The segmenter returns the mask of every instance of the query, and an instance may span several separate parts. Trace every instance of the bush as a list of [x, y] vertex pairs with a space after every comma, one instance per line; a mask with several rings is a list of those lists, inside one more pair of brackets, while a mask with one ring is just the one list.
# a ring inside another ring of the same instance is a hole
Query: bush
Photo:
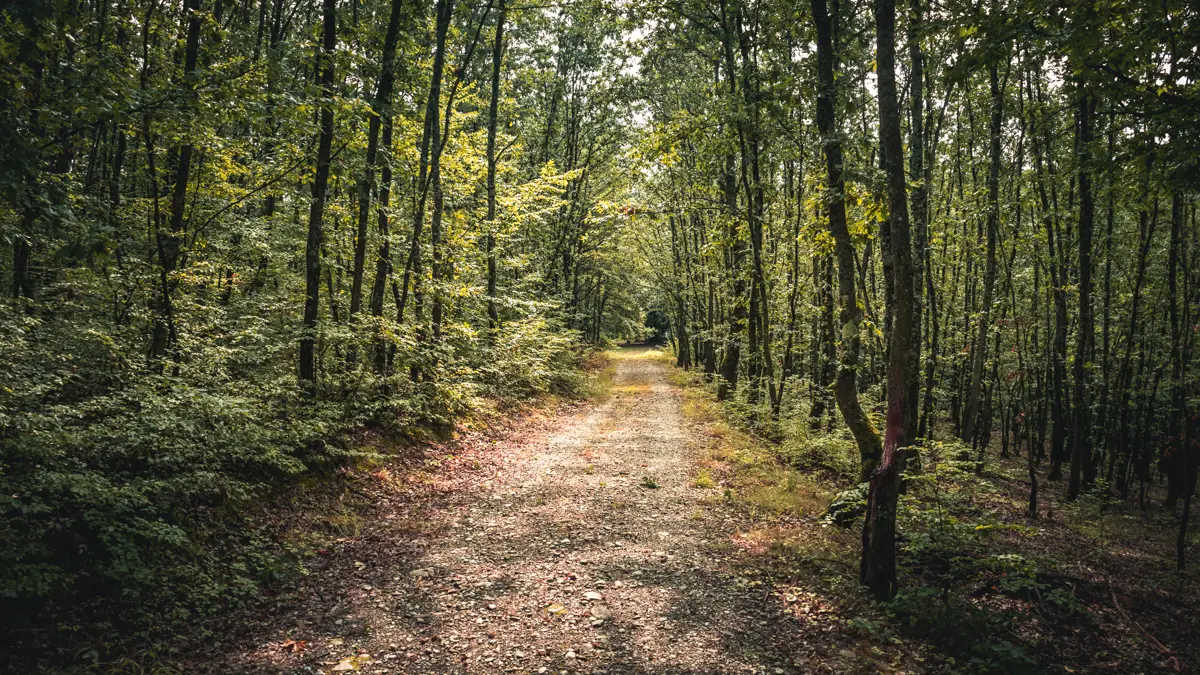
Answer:
[[575, 336], [545, 317], [537, 316], [503, 324], [496, 333], [492, 347], [481, 351], [485, 359], [478, 367], [487, 394], [506, 400], [518, 400], [542, 393], [572, 394], [578, 392], [583, 384], [580, 368], [583, 356], [580, 342]]
[[922, 634], [962, 662], [960, 672], [1020, 674], [1040, 672], [1036, 662], [1020, 645], [1001, 636], [1007, 632], [1003, 616], [954, 601], [937, 589], [928, 586], [902, 590], [887, 606], [887, 610], [893, 619], [903, 623], [909, 631]]
[[857, 477], [859, 462], [857, 445], [853, 440], [833, 434], [818, 433], [812, 436], [806, 434], [789, 437], [780, 448], [781, 456], [792, 466], [812, 472], [822, 473], [838, 482], [844, 483]]
[[864, 482], [840, 493], [833, 499], [821, 521], [825, 524], [848, 528], [861, 520], [866, 511], [869, 484]]
[[[302, 551], [292, 551], [273, 529], [249, 514], [248, 506], [268, 502], [304, 477], [325, 475], [347, 462], [371, 453], [347, 440], [366, 427], [410, 428], [450, 425], [483, 395], [512, 402], [546, 392], [572, 393], [580, 389], [581, 342], [552, 319], [536, 317], [504, 323], [490, 348], [480, 349], [484, 337], [451, 327], [436, 349], [418, 348], [411, 330], [389, 329], [384, 345], [394, 356], [394, 369], [384, 377], [374, 374], [379, 332], [356, 333], [334, 325], [321, 334], [325, 372], [316, 400], [302, 394], [295, 379], [293, 336], [270, 321], [241, 317], [208, 337], [183, 344], [185, 355], [162, 375], [141, 354], [143, 343], [110, 327], [104, 331], [57, 318], [37, 319], [13, 310], [0, 316], [0, 361], [12, 365], [0, 372], [0, 599], [5, 606], [0, 631], [23, 637], [26, 652], [42, 649], [26, 638], [37, 633], [51, 639], [58, 625], [103, 636], [118, 622], [125, 633], [161, 628], [253, 598], [262, 584], [294, 574]], [[423, 368], [423, 378], [410, 377], [413, 364]]]

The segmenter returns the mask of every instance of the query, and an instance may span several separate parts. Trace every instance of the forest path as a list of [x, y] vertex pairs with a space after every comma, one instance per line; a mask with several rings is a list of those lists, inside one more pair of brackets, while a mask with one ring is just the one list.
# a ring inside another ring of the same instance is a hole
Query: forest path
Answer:
[[[693, 487], [688, 426], [681, 413], [681, 391], [667, 380], [668, 368], [655, 350], [632, 348], [619, 351], [611, 397], [551, 420], [547, 428], [477, 456], [477, 462], [497, 457], [492, 480], [454, 491], [453, 503], [417, 516], [426, 521], [389, 530], [392, 514], [368, 551], [357, 551], [351, 580], [327, 569], [305, 585], [317, 588], [326, 607], [274, 618], [258, 617], [268, 634], [255, 639], [256, 645], [204, 665], [223, 672], [325, 672], [356, 669], [365, 672], [424, 673], [466, 672], [477, 673], [767, 673], [800, 672], [787, 653], [800, 648], [786, 621], [765, 614], [769, 593], [730, 574], [709, 544], [730, 534], [717, 509], [704, 509], [702, 498], [715, 492]], [[302, 650], [287, 643], [288, 639], [307, 640]]]

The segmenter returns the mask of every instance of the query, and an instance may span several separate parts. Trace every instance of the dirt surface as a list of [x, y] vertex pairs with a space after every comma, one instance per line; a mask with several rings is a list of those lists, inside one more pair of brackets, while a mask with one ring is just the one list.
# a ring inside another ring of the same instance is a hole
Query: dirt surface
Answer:
[[702, 507], [707, 491], [693, 485], [691, 454], [696, 446], [680, 412], [680, 391], [666, 380], [668, 367], [647, 349], [625, 349], [617, 356], [615, 381], [608, 399], [517, 426], [507, 439], [459, 447], [454, 455], [428, 458], [424, 473], [385, 480], [429, 486], [428, 497], [414, 500], [411, 490], [384, 491], [360, 533], [328, 552], [290, 596], [228, 625], [206, 653], [185, 670], [216, 672], [318, 672], [345, 671], [412, 673], [476, 672], [741, 673], [809, 672], [793, 617], [772, 610], [771, 592], [732, 573], [713, 544], [729, 537], [732, 527], [717, 510]]

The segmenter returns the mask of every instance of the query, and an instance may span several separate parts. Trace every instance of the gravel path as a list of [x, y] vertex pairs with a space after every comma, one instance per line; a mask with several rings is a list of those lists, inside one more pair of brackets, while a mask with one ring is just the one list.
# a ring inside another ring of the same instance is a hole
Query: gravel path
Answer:
[[667, 382], [667, 368], [651, 350], [627, 349], [619, 353], [612, 395], [601, 404], [585, 406], [459, 460], [473, 467], [468, 482], [447, 488], [438, 508], [383, 510], [329, 567], [310, 576], [299, 592], [300, 599], [272, 615], [257, 615], [258, 626], [230, 628], [255, 637], [196, 668], [216, 672], [294, 672], [503, 673], [777, 673], [806, 671], [790, 617], [768, 616], [769, 591], [730, 574], [713, 543], [728, 539], [729, 526], [701, 501], [715, 492], [692, 486], [689, 431], [680, 413], [680, 391]]

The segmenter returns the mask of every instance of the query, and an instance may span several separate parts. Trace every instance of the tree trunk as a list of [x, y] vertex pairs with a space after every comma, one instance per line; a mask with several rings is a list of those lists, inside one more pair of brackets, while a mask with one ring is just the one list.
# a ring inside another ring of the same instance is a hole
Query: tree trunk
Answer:
[[439, 123], [442, 79], [445, 63], [445, 48], [448, 30], [453, 11], [453, 0], [438, 0], [435, 6], [436, 20], [434, 57], [428, 97], [426, 103], [424, 126], [420, 142], [418, 175], [415, 187], [416, 193], [416, 207], [414, 208], [410, 250], [405, 266], [401, 288], [401, 295], [397, 310], [398, 321], [403, 322], [411, 286], [418, 317], [422, 314], [423, 300], [421, 287], [423, 272], [423, 263], [421, 249], [421, 239], [424, 225], [430, 178], [429, 164], [431, 149], [439, 144], [434, 141], [440, 134]]
[[[393, 127], [392, 100], [395, 76], [395, 58], [400, 29], [400, 20], [404, 12], [403, 0], [393, 0], [383, 49], [380, 75], [375, 100], [376, 116], [371, 118], [371, 134], [378, 125], [383, 151], [382, 156], [375, 159], [368, 158], [368, 164], [382, 164], [381, 170], [377, 212], [377, 227], [379, 242], [374, 280], [370, 298], [370, 310], [373, 317], [382, 317], [384, 298], [392, 268], [390, 246], [390, 218], [389, 213], [392, 178], [391, 151]], [[383, 373], [386, 369], [386, 349], [381, 337], [376, 345], [375, 364], [376, 372]]]
[[880, 145], [887, 183], [894, 303], [888, 349], [887, 402], [887, 419], [881, 460], [871, 475], [864, 529], [860, 581], [880, 600], [890, 599], [896, 590], [895, 545], [896, 510], [905, 450], [914, 440], [916, 429], [920, 336], [914, 333], [914, 273], [901, 133], [900, 113], [895, 72], [895, 0], [879, 0], [876, 9], [876, 25]]
[[[921, 43], [924, 27], [923, 7], [920, 0], [910, 0], [909, 5], [910, 12], [908, 42], [910, 58], [910, 115], [911, 119], [910, 136], [909, 177], [914, 185], [911, 197], [911, 212], [914, 249], [917, 259], [914, 269], [914, 332], [921, 336], [924, 305], [929, 304], [932, 315], [936, 315], [934, 292], [931, 283], [926, 290], [926, 278], [931, 272], [928, 268], [929, 184], [925, 166], [924, 127], [925, 84], [924, 77], [924, 55]], [[932, 384], [929, 380], [933, 367], [931, 360], [928, 366], [926, 397], [930, 399], [927, 405], [932, 406]], [[924, 438], [927, 420], [923, 418], [919, 426], [917, 438]], [[928, 299], [923, 299], [921, 294], [927, 290]], [[936, 335], [936, 321], [934, 317], [933, 335]], [[936, 351], [936, 338], [930, 349]]]
[[368, 138], [364, 167], [358, 182], [357, 207], [358, 205], [357, 222], [354, 239], [354, 254], [349, 314], [352, 318], [361, 310], [369, 215], [371, 210], [371, 194], [374, 187], [375, 170], [378, 162], [378, 150], [383, 118], [383, 108], [389, 106], [394, 77], [393, 64], [403, 3], [393, 0], [384, 46], [380, 73], [369, 113]]
[[[746, 284], [741, 269], [745, 252], [745, 242], [738, 232], [737, 204], [738, 200], [738, 185], [734, 170], [736, 158], [731, 153], [726, 155], [721, 187], [725, 208], [730, 217], [729, 233], [731, 242], [728, 261], [728, 269], [733, 281], [732, 311], [730, 315], [724, 358], [721, 365], [721, 379], [718, 385], [717, 400], [724, 400], [736, 392], [740, 357], [741, 335], [745, 333], [747, 328]], [[722, 44], [724, 59], [724, 69], [731, 96], [737, 92], [733, 45], [733, 34], [725, 0], [721, 0]]]
[[1194, 490], [1195, 470], [1188, 435], [1184, 378], [1183, 337], [1178, 298], [1178, 276], [1179, 260], [1183, 245], [1183, 194], [1177, 189], [1172, 196], [1171, 231], [1168, 259], [1168, 293], [1171, 339], [1171, 357], [1172, 376], [1171, 403], [1168, 424], [1168, 451], [1175, 457], [1170, 468], [1180, 472], [1183, 497], [1183, 509], [1176, 544], [1177, 570], [1184, 571], [1186, 563], [1185, 553], [1191, 500]]
[[810, 412], [810, 427], [815, 430], [820, 428], [821, 423], [827, 412], [830, 389], [836, 378], [836, 341], [834, 319], [833, 256], [817, 254], [813, 258], [814, 285], [817, 289], [818, 303], [818, 315], [815, 319], [815, 331], [816, 337], [814, 341], [813, 378], [817, 386]]
[[988, 196], [988, 209], [986, 217], [986, 257], [982, 298], [978, 320], [979, 324], [972, 364], [971, 377], [962, 427], [962, 439], [968, 443], [973, 443], [977, 440], [983, 372], [986, 358], [995, 280], [997, 271], [996, 247], [999, 224], [999, 178], [1001, 159], [1001, 138], [1003, 118], [1003, 94], [999, 81], [997, 64], [994, 59], [988, 65], [988, 75], [992, 106], [989, 129], [990, 147], [987, 184]]
[[336, 0], [323, 0], [323, 45], [318, 57], [320, 68], [319, 84], [322, 96], [317, 160], [310, 208], [306, 249], [306, 294], [303, 317], [304, 333], [300, 343], [299, 368], [301, 384], [313, 396], [316, 392], [315, 341], [318, 315], [321, 266], [321, 249], [324, 239], [322, 222], [330, 171], [331, 150], [334, 127], [333, 99], [334, 91], [334, 52], [336, 45]]
[[[1043, 115], [1039, 125], [1032, 135], [1039, 198], [1048, 245], [1048, 267], [1054, 308], [1053, 335], [1048, 332], [1050, 357], [1048, 361], [1048, 373], [1051, 385], [1050, 400], [1050, 417], [1052, 424], [1049, 480], [1059, 480], [1062, 476], [1061, 466], [1064, 458], [1068, 414], [1065, 390], [1066, 333], [1067, 329], [1066, 272], [1062, 250], [1063, 244], [1058, 240], [1056, 179], [1051, 142], [1052, 136], [1047, 116]], [[1030, 89], [1037, 94], [1037, 103], [1044, 108], [1046, 104], [1041, 92], [1040, 84], [1035, 77]]]
[[496, 149], [500, 80], [504, 45], [504, 32], [506, 17], [506, 7], [505, 0], [499, 0], [493, 45], [492, 61], [491, 85], [487, 129], [487, 220], [486, 247], [487, 269], [487, 306], [489, 331], [494, 332], [499, 325], [499, 316], [496, 303], [497, 289], [497, 275], [496, 240], [495, 236], [497, 200], [496, 183], [497, 154]]
[[1074, 422], [1070, 471], [1067, 498], [1072, 500], [1078, 497], [1085, 483], [1091, 483], [1091, 466], [1090, 419], [1088, 403], [1087, 363], [1094, 332], [1091, 305], [1091, 260], [1094, 217], [1094, 204], [1091, 186], [1091, 157], [1093, 100], [1086, 90], [1081, 90], [1078, 102], [1078, 176], [1080, 204], [1078, 246], [1079, 250], [1079, 316], [1077, 330], [1074, 370]]
[[[155, 236], [160, 268], [159, 286], [153, 325], [150, 354], [155, 361], [160, 361], [174, 344], [177, 338], [173, 302], [174, 289], [177, 285], [174, 275], [179, 266], [183, 240], [186, 234], [184, 219], [194, 144], [186, 142], [171, 152], [177, 159], [176, 175], [170, 206], [168, 232], [164, 233], [156, 227]], [[202, 22], [200, 14], [200, 0], [186, 0], [183, 9], [187, 23], [184, 65], [184, 87], [190, 97], [194, 95], [195, 78], [199, 53], [199, 36]]]
[[841, 333], [841, 359], [834, 386], [839, 408], [857, 443], [860, 455], [860, 480], [868, 480], [883, 454], [880, 438], [860, 404], [856, 385], [859, 362], [861, 311], [856, 287], [854, 251], [848, 228], [845, 204], [845, 186], [841, 143], [837, 131], [834, 99], [835, 95], [833, 33], [833, 26], [825, 0], [812, 0], [813, 19], [817, 34], [818, 78], [816, 121], [822, 143], [826, 165], [827, 209], [838, 263]]

